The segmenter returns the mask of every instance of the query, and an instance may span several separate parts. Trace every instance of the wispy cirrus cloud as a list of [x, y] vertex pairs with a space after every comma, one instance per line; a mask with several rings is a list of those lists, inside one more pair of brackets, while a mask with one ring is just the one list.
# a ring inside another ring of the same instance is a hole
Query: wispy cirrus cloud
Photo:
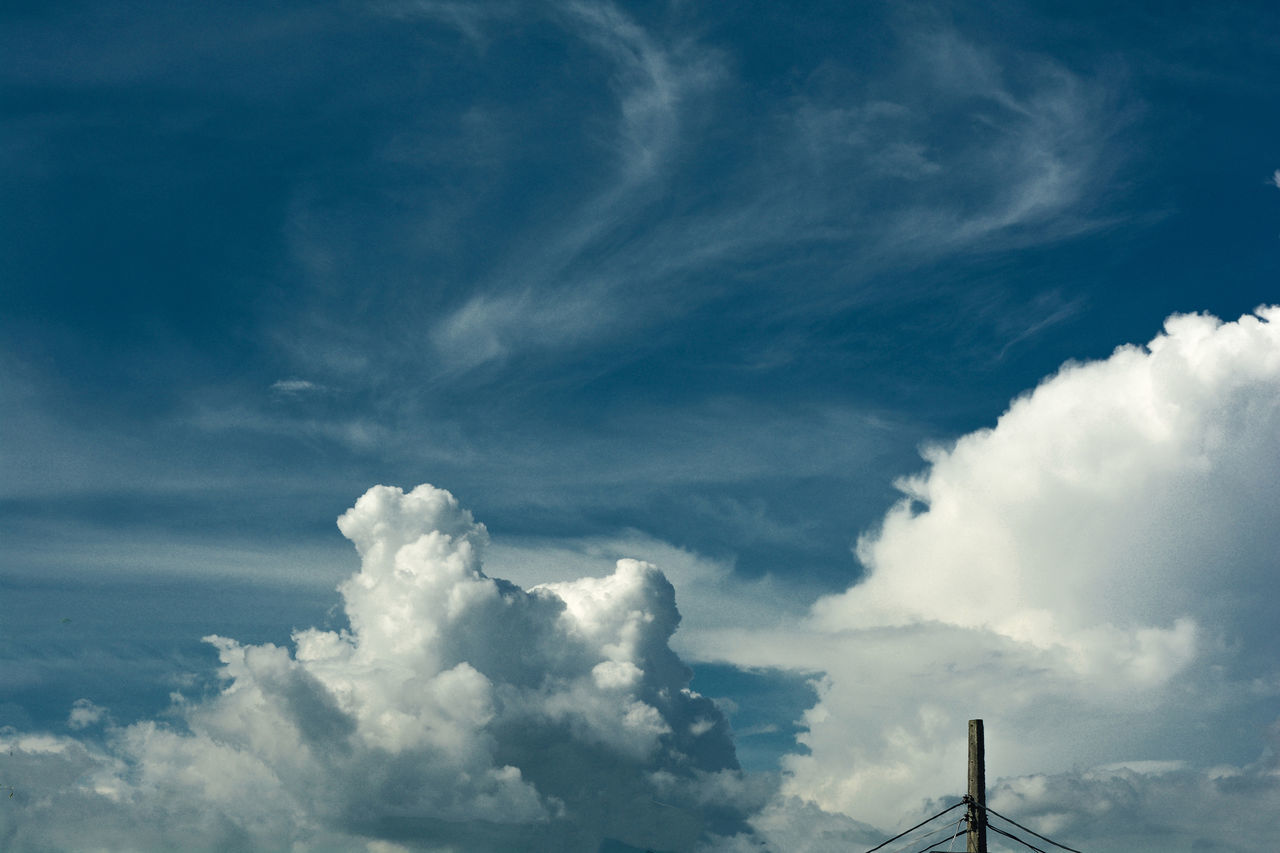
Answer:
[[[752, 153], [730, 147], [715, 165], [724, 182], [696, 203], [684, 193], [692, 164], [710, 167], [716, 156], [706, 122], [687, 121], [691, 94], [735, 89], [716, 50], [696, 43], [661, 44], [611, 6], [579, 4], [572, 7], [584, 39], [597, 46], [619, 71], [614, 86], [621, 116], [616, 132], [622, 177], [565, 215], [537, 252], [496, 276], [437, 326], [436, 345], [447, 360], [460, 329], [472, 329], [477, 343], [460, 363], [475, 365], [478, 352], [499, 360], [520, 349], [573, 348], [615, 333], [630, 334], [717, 300], [748, 300], [764, 310], [797, 317], [866, 300], [903, 299], [867, 286], [875, 275], [928, 264], [949, 256], [1010, 250], [1060, 241], [1115, 223], [1102, 201], [1105, 185], [1125, 158], [1117, 139], [1126, 118], [1114, 80], [1083, 77], [1044, 57], [1007, 57], [1004, 63], [954, 30], [904, 39], [897, 67], [871, 85], [850, 69], [821, 68], [784, 99], [764, 103], [758, 114], [716, 116], [754, 144]], [[786, 247], [809, 247], [840, 272], [782, 292], [785, 275], [723, 288], [691, 283], [710, 277], [737, 276], [763, 252], [786, 253]], [[530, 313], [527, 332], [509, 320], [523, 304], [562, 306], [569, 333], [550, 338], [537, 334], [539, 311]], [[654, 189], [671, 195], [671, 215], [653, 221]], [[677, 149], [681, 163], [666, 160]]]
[[618, 136], [622, 178], [626, 185], [660, 176], [667, 168], [666, 160], [679, 143], [683, 115], [691, 108], [690, 97], [715, 84], [723, 73], [721, 60], [717, 52], [691, 39], [663, 44], [610, 2], [571, 2], [563, 7], [574, 31], [608, 58], [614, 69], [612, 84], [618, 98], [619, 117]]
[[325, 386], [303, 379], [292, 378], [277, 380], [270, 385], [270, 391], [283, 395], [289, 396], [323, 392], [327, 390]]
[[844, 74], [827, 73], [819, 94], [803, 96], [798, 104], [797, 149], [823, 176], [841, 175], [850, 192], [832, 204], [871, 228], [863, 247], [869, 256], [893, 265], [976, 248], [985, 251], [1054, 241], [1109, 222], [1109, 214], [1094, 214], [1099, 192], [1117, 167], [1116, 131], [1123, 126], [1124, 112], [1114, 109], [1117, 94], [1110, 80], [1085, 78], [1043, 56], [998, 57], [953, 29], [927, 34], [905, 33], [900, 66], [875, 87], [876, 96], [860, 102], [849, 94], [867, 91], [867, 84]]
[[682, 129], [688, 114], [720, 81], [723, 71], [718, 53], [691, 40], [662, 44], [613, 4], [581, 2], [559, 6], [556, 17], [570, 33], [595, 49], [609, 68], [609, 89], [616, 102], [615, 124], [593, 154], [612, 163], [601, 183], [570, 209], [556, 212], [556, 217], [525, 253], [505, 261], [474, 295], [436, 324], [432, 335], [438, 353], [451, 368], [463, 370], [493, 361], [504, 361], [513, 351], [554, 351], [593, 342], [611, 330], [651, 320], [656, 310], [646, 299], [623, 296], [624, 291], [637, 284], [609, 253], [599, 258], [601, 244], [620, 240], [617, 231], [634, 226], [634, 217], [647, 210], [675, 174], [670, 160], [676, 150], [691, 143]]
[[[1122, 140], [1129, 97], [1119, 79], [1077, 72], [1045, 56], [1009, 52], [951, 26], [920, 33], [887, 21], [876, 23], [890, 59], [864, 70], [855, 58], [828, 59], [770, 82], [745, 79], [732, 45], [717, 39], [692, 10], [673, 7], [646, 15], [608, 2], [574, 2], [520, 10], [494, 3], [458, 24], [453, 4], [395, 7], [406, 30], [424, 21], [518, 41], [525, 29], [556, 41], [549, 56], [520, 72], [540, 84], [513, 102], [525, 81], [501, 81], [507, 65], [464, 52], [453, 57], [477, 84], [461, 98], [375, 134], [370, 174], [395, 173], [394, 203], [372, 220], [317, 185], [298, 188], [288, 228], [300, 273], [314, 288], [314, 300], [281, 319], [270, 335], [296, 373], [327, 384], [376, 374], [387, 393], [422, 397], [483, 370], [486, 381], [518, 372], [523, 382], [585, 352], [622, 349], [656, 330], [732, 325], [734, 334], [763, 322], [788, 326], [772, 348], [817, 346], [809, 330], [833, 313], [866, 303], [904, 305], [924, 295], [880, 281], [939, 261], [1042, 246], [1100, 229], [1117, 218], [1106, 187], [1128, 156]], [[372, 276], [398, 298], [372, 300], [352, 284]], [[347, 321], [352, 304], [384, 327], [376, 336]], [[470, 233], [485, 216], [502, 226], [481, 236]]]
[[487, 2], [459, 2], [455, 0], [391, 0], [374, 7], [385, 14], [399, 17], [433, 19], [460, 32], [475, 46], [481, 49], [488, 45], [487, 26], [496, 21], [500, 22], [509, 19], [516, 14], [516, 7], [512, 4], [491, 0]]
[[603, 330], [621, 322], [618, 306], [604, 287], [543, 289], [530, 287], [514, 292], [482, 293], [471, 298], [459, 309], [437, 324], [432, 333], [432, 340], [450, 372], [462, 372], [488, 363], [503, 362], [516, 353], [571, 350], [593, 341]]

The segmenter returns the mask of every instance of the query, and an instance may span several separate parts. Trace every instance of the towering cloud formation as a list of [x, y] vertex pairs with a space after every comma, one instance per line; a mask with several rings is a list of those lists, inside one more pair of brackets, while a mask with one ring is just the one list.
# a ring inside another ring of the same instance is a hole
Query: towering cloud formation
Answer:
[[[174, 720], [110, 729], [106, 742], [1, 733], [7, 780], [23, 782], [0, 824], [6, 850], [191, 848], [195, 837], [212, 849], [525, 850], [821, 850], [875, 843], [877, 829], [917, 820], [929, 801], [957, 796], [964, 785], [966, 717], [986, 717], [992, 806], [1099, 853], [1168, 849], [1168, 838], [1209, 850], [1226, 834], [1242, 849], [1268, 849], [1280, 798], [1276, 745], [1280, 647], [1273, 610], [1280, 587], [1280, 309], [1267, 308], [1228, 324], [1207, 316], [1176, 316], [1146, 347], [1122, 347], [1104, 361], [1068, 365], [1012, 405], [994, 426], [928, 452], [929, 469], [901, 483], [904, 497], [856, 549], [869, 575], [846, 592], [817, 601], [803, 625], [755, 622], [694, 633], [693, 651], [702, 657], [821, 673], [819, 703], [806, 714], [808, 754], [789, 755], [780, 797], [767, 779], [739, 773], [725, 720], [710, 701], [688, 690], [689, 673], [667, 644], [679, 620], [672, 587], [652, 565], [624, 559], [612, 575], [522, 589], [482, 572], [487, 533], [446, 491], [375, 487], [338, 521], [361, 555], [363, 567], [340, 588], [350, 628], [296, 632], [293, 650], [210, 637], [221, 655], [224, 687], [204, 700], [177, 702]], [[723, 612], [758, 614], [760, 590], [718, 581], [708, 586]], [[89, 732], [111, 717], [84, 701], [71, 710], [70, 725]]]
[[[810, 755], [791, 757], [789, 791], [863, 820], [891, 823], [930, 797], [964, 789], [964, 719], [979, 715], [988, 719], [991, 778], [1040, 773], [1066, 774], [1002, 786], [1015, 811], [1054, 815], [1054, 826], [1088, 838], [1100, 808], [1140, 821], [1159, 814], [1167, 830], [1188, 838], [1205, 829], [1181, 824], [1177, 809], [1114, 799], [1123, 790], [1206, 797], [1226, 814], [1261, 801], [1277, 806], [1274, 761], [1255, 759], [1265, 746], [1260, 736], [1244, 751], [1235, 731], [1261, 731], [1278, 713], [1280, 646], [1273, 609], [1280, 585], [1280, 309], [1266, 308], [1229, 324], [1205, 315], [1174, 316], [1149, 345], [1122, 347], [1106, 360], [1066, 366], [1013, 404], [994, 426], [927, 452], [928, 470], [899, 484], [905, 497], [856, 548], [869, 576], [842, 594], [817, 601], [807, 629], [790, 635], [740, 637], [717, 650], [726, 658], [825, 670], [822, 701], [808, 713]], [[1125, 761], [1128, 770], [1076, 772]]]
[[525, 591], [481, 571], [487, 532], [449, 493], [424, 484], [410, 492], [375, 486], [338, 520], [361, 554], [363, 568], [340, 587], [351, 629], [339, 632], [312, 629], [295, 633], [296, 651], [211, 637], [221, 657], [225, 687], [211, 699], [178, 707], [187, 731], [147, 721], [116, 732], [107, 753], [50, 738], [10, 740], [16, 754], [45, 768], [65, 763], [64, 773], [80, 780], [51, 800], [24, 793], [25, 821], [9, 827], [11, 849], [35, 848], [38, 839], [77, 848], [85, 840], [75, 816], [97, 815], [99, 839], [144, 819], [148, 838], [131, 843], [192, 850], [192, 838], [208, 839], [211, 847], [263, 849], [358, 844], [363, 840], [477, 850], [597, 850], [604, 839], [663, 849], [689, 849], [701, 838], [742, 829], [742, 819], [759, 801], [739, 775], [726, 722], [712, 702], [688, 690], [690, 674], [666, 643], [679, 622], [672, 586], [647, 563], [623, 559], [612, 575]]
[[900, 483], [907, 497], [887, 515], [881, 530], [860, 540], [858, 554], [872, 576], [847, 594], [821, 602], [815, 612], [823, 626], [870, 628], [928, 621], [989, 631], [1036, 648], [1063, 650], [1074, 670], [1109, 680], [1159, 684], [1188, 664], [1216, 626], [1258, 618], [1256, 598], [1237, 591], [1270, 578], [1276, 546], [1277, 438], [1280, 433], [1280, 331], [1274, 309], [1227, 325], [1207, 316], [1176, 316], [1147, 348], [1123, 347], [1106, 361], [1068, 367], [1011, 406], [995, 428], [965, 436], [950, 449], [931, 449], [928, 473]]

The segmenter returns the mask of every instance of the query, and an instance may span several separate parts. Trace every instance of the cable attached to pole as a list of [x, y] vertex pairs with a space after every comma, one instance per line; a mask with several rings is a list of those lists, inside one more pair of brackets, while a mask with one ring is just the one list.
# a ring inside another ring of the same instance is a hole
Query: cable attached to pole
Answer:
[[985, 811], [1025, 831], [1042, 840], [1071, 853], [1081, 853], [1081, 852], [1040, 834], [984, 805], [983, 807]]
[[866, 853], [874, 853], [895, 841], [949, 812], [964, 805], [965, 801], [960, 801], [914, 826], [890, 838], [878, 845], [864, 852]]

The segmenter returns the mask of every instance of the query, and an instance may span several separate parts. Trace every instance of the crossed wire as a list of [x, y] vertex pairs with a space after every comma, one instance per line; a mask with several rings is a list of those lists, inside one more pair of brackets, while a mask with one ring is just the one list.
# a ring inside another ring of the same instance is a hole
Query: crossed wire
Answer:
[[[914, 848], [913, 853], [931, 853], [938, 850], [940, 845], [946, 844], [949, 848], [953, 843], [955, 839], [963, 835], [967, 830], [967, 821], [963, 815], [957, 819], [947, 823], [938, 828], [914, 838], [899, 847], [887, 849], [883, 853], [904, 853], [910, 849]], [[932, 841], [922, 848], [916, 848], [924, 840], [949, 830], [953, 832], [950, 836], [936, 841]], [[912, 831], [908, 830], [908, 834]]]
[[[905, 837], [960, 806], [969, 806], [983, 809], [987, 817], [987, 829], [1018, 843], [1035, 853], [1050, 853], [1009, 831], [992, 824], [989, 818], [993, 816], [1026, 832], [1040, 840], [1070, 853], [1081, 853], [1081, 851], [1051, 839], [1021, 824], [966, 796], [963, 800], [950, 806], [936, 814], [892, 837], [865, 852], [903, 853], [913, 847], [913, 853], [937, 853], [943, 843], [948, 845], [947, 850], [951, 851], [951, 846], [958, 837], [968, 832], [968, 813], [958, 819], [947, 823], [941, 827], [918, 836], [891, 850], [884, 850], [888, 845]], [[951, 837], [931, 842], [923, 848], [915, 847], [923, 841], [948, 830], [953, 830]]]

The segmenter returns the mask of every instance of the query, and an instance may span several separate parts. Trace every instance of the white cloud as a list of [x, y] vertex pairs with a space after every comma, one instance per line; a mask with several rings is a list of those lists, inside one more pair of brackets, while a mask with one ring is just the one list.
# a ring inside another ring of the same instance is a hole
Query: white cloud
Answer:
[[[35, 849], [39, 820], [58, 810], [61, 828], [50, 844], [181, 847], [194, 835], [257, 849], [350, 847], [364, 840], [476, 850], [595, 850], [605, 837], [663, 849], [688, 849], [701, 837], [744, 830], [744, 818], [767, 797], [768, 780], [747, 780], [738, 772], [726, 722], [713, 702], [687, 690], [690, 674], [667, 644], [680, 619], [670, 583], [650, 564], [622, 559], [611, 576], [563, 582], [527, 592], [480, 571], [488, 533], [446, 492], [424, 485], [410, 492], [375, 486], [338, 523], [362, 556], [362, 569], [341, 586], [350, 631], [296, 631], [295, 650], [210, 636], [219, 653], [225, 686], [215, 697], [175, 705], [182, 727], [149, 721], [112, 731], [105, 752], [59, 738], [11, 740], [31, 779], [6, 819], [17, 849]], [[147, 832], [129, 841], [96, 840], [101, 820], [110, 828], [146, 822]]]
[[[1235, 732], [1274, 716], [1280, 640], [1275, 634], [1272, 603], [1280, 585], [1275, 555], [1280, 552], [1280, 322], [1280, 309], [1266, 308], [1229, 324], [1205, 315], [1176, 315], [1146, 347], [1122, 346], [1108, 360], [1067, 366], [1011, 405], [995, 426], [926, 452], [928, 470], [899, 484], [906, 496], [856, 548], [870, 574], [847, 592], [818, 601], [806, 626], [791, 631], [724, 631], [702, 652], [734, 662], [825, 670], [820, 703], [807, 713], [809, 754], [789, 757], [786, 792], [883, 826], [916, 816], [921, 802], [964, 790], [966, 718], [988, 719], [989, 778], [1072, 772], [1072, 767], [1112, 766], [1089, 779], [1114, 778], [1118, 762], [1155, 798], [1176, 778], [1205, 788], [1208, 769], [1247, 750]], [[1155, 803], [1114, 804], [1128, 817], [1161, 812]], [[1256, 769], [1231, 772], [1261, 786], [1270, 778]], [[1188, 824], [1170, 820], [1169, 832], [1182, 832]]]
[[[731, 176], [718, 191], [720, 203], [682, 213], [622, 238], [616, 229], [649, 212], [653, 189], [682, 177], [675, 152], [710, 143], [686, 117], [695, 106], [714, 111], [707, 94], [731, 83], [714, 48], [689, 41], [660, 41], [609, 4], [579, 3], [567, 5], [569, 29], [609, 59], [615, 72], [617, 177], [565, 217], [565, 223], [431, 328], [438, 358], [454, 372], [505, 361], [522, 352], [554, 352], [590, 345], [688, 310], [718, 294], [674, 285], [695, 271], [743, 263], [765, 248], [838, 243], [864, 277], [886, 269], [916, 266], [949, 255], [1058, 241], [1098, 227], [1111, 217], [1098, 211], [1099, 190], [1126, 158], [1115, 138], [1125, 119], [1109, 81], [1082, 77], [1042, 56], [1005, 63], [950, 30], [926, 39], [911, 37], [899, 64], [913, 71], [888, 75], [869, 88], [850, 70], [846, 81], [832, 92], [814, 77], [794, 97], [769, 106], [770, 121], [753, 121], [741, 131], [762, 151], [758, 159], [730, 159]], [[876, 298], [841, 274], [836, 292], [819, 282], [799, 296], [792, 280], [783, 276], [786, 311], [829, 311], [829, 302]]]
[[277, 380], [270, 387], [271, 391], [283, 395], [291, 396], [326, 390], [322, 386], [307, 380], [293, 378]]
[[452, 370], [467, 370], [489, 362], [504, 362], [513, 352], [574, 347], [592, 339], [604, 324], [612, 323], [612, 306], [596, 287], [574, 290], [565, 289], [541, 294], [528, 290], [491, 295], [482, 293], [473, 297], [433, 329], [432, 340]]
[[[635, 324], [639, 300], [622, 295], [634, 283], [618, 263], [582, 267], [582, 256], [651, 200], [651, 191], [670, 176], [672, 154], [681, 144], [682, 123], [696, 97], [713, 89], [722, 72], [717, 54], [690, 41], [661, 42], [610, 2], [569, 2], [559, 7], [555, 17], [569, 33], [594, 49], [610, 64], [610, 87], [617, 106], [615, 130], [608, 153], [618, 164], [610, 179], [563, 217], [564, 221], [498, 272], [491, 282], [433, 326], [430, 338], [448, 371], [463, 372], [490, 362], [501, 362], [517, 352], [556, 350], [598, 340], [617, 327]], [[642, 315], [660, 313], [659, 307], [645, 305]]]
[[1270, 182], [1274, 187], [1280, 188], [1280, 169], [1276, 169], [1271, 177]]
[[1108, 217], [1097, 212], [1098, 190], [1126, 157], [1115, 141], [1126, 111], [1116, 103], [1123, 95], [1109, 80], [1080, 76], [1043, 55], [1002, 56], [968, 40], [959, 31], [943, 30], [928, 34], [904, 33], [898, 72], [886, 75], [872, 86], [850, 72], [836, 72], [839, 86], [815, 84], [783, 122], [793, 127], [791, 182], [806, 195], [810, 211], [854, 223], [849, 235], [866, 263], [901, 267], [957, 253], [1055, 241], [1095, 228]]
[[813, 597], [799, 584], [787, 583], [769, 574], [750, 581], [735, 575], [732, 564], [719, 561], [636, 532], [616, 537], [572, 540], [515, 540], [493, 546], [490, 561], [496, 572], [526, 587], [544, 584], [553, 589], [564, 580], [589, 577], [622, 555], [633, 554], [662, 566], [663, 573], [680, 592], [682, 627], [671, 643], [684, 659], [702, 660], [705, 648], [713, 648], [719, 631], [749, 624], [762, 628], [792, 624], [804, 616]]
[[[453, 2], [391, 3], [394, 14], [448, 21], [481, 43], [505, 27], [505, 42], [542, 29], [523, 26], [545, 14], [572, 44], [573, 78], [594, 87], [572, 104], [606, 104], [586, 114], [545, 108], [536, 117], [567, 129], [566, 148], [580, 147], [582, 167], [569, 182], [549, 173], [538, 215], [524, 218], [445, 304], [407, 294], [417, 308], [387, 317], [376, 336], [361, 335], [337, 309], [346, 282], [356, 279], [361, 248], [347, 245], [319, 201], [299, 201], [292, 232], [305, 274], [325, 296], [302, 325], [279, 334], [303, 370], [368, 379], [371, 371], [398, 386], [407, 360], [436, 382], [458, 382], [475, 368], [527, 370], [526, 354], [542, 361], [632, 340], [736, 292], [749, 292], [757, 316], [795, 318], [793, 339], [763, 355], [728, 355], [768, 364], [806, 345], [804, 316], [829, 317], [834, 305], [906, 298], [904, 290], [873, 284], [886, 271], [912, 268], [950, 256], [1061, 240], [1115, 220], [1104, 185], [1127, 158], [1117, 139], [1124, 122], [1124, 90], [1112, 80], [1077, 74], [1046, 57], [986, 50], [956, 32], [883, 34], [874, 40], [901, 46], [872, 72], [852, 56], [765, 81], [734, 75], [733, 45], [697, 28], [678, 8], [654, 25], [615, 4], [583, 1], [526, 8], [486, 3], [481, 12]], [[388, 139], [381, 150], [408, 150], [424, 176], [453, 165], [424, 155], [423, 146], [488, 161], [469, 190], [421, 199], [386, 223], [391, 243], [412, 232], [457, 252], [453, 236], [476, 214], [475, 200], [497, 195], [504, 174], [540, 175], [543, 164], [521, 145], [532, 117], [515, 104], [507, 114], [498, 90], [445, 121], [433, 117], [425, 140]], [[568, 85], [549, 76], [550, 91]], [[457, 124], [458, 136], [439, 129]]]
[[[904, 498], [857, 547], [869, 575], [847, 592], [822, 599], [804, 616], [779, 620], [775, 582], [736, 586], [729, 566], [640, 537], [588, 542], [503, 546], [494, 561], [532, 589], [491, 578], [481, 571], [489, 535], [450, 494], [433, 488], [372, 488], [338, 523], [362, 556], [362, 569], [340, 586], [350, 631], [300, 630], [293, 650], [214, 637], [227, 684], [216, 696], [175, 704], [176, 726], [154, 721], [109, 730], [103, 748], [63, 737], [4, 734], [16, 796], [0, 827], [14, 849], [167, 846], [194, 835], [224, 847], [593, 850], [607, 837], [657, 849], [824, 850], [876, 842], [877, 834], [919, 819], [964, 789], [965, 718], [987, 718], [992, 806], [1044, 832], [1094, 851], [1153, 850], [1168, 840], [1264, 847], [1280, 789], [1272, 745], [1246, 744], [1238, 734], [1276, 717], [1280, 653], [1271, 604], [1280, 587], [1275, 555], [1280, 552], [1280, 309], [1265, 308], [1229, 324], [1205, 315], [1175, 315], [1148, 345], [1122, 347], [1104, 361], [1068, 365], [1011, 405], [995, 426], [926, 452], [928, 470], [901, 482]], [[622, 558], [610, 575], [593, 567], [624, 552], [648, 554], [670, 567], [698, 621], [680, 647], [697, 658], [824, 672], [801, 739], [810, 752], [786, 757], [782, 795], [769, 801], [773, 780], [737, 773], [725, 718], [711, 701], [687, 691], [689, 674], [669, 644], [680, 618], [668, 578], [646, 563]], [[87, 703], [72, 710], [72, 725], [99, 720], [99, 709]]]
[[395, 16], [433, 19], [456, 29], [481, 51], [489, 44], [485, 28], [491, 19], [507, 17], [513, 14], [513, 8], [503, 3], [482, 3], [456, 2], [452, 0], [399, 0], [382, 4], [380, 8], [384, 13]]
[[106, 709], [96, 705], [90, 700], [82, 698], [75, 701], [68, 716], [68, 726], [74, 730], [82, 730], [102, 723], [107, 715]]
[[[1230, 617], [1207, 600], [1223, 592], [1223, 576], [1203, 570], [1228, 555], [1237, 566], [1220, 569], [1245, 574], [1266, 570], [1272, 555], [1267, 527], [1274, 508], [1256, 501], [1277, 491], [1270, 482], [1278, 464], [1270, 439], [1280, 422], [1280, 328], [1273, 310], [1228, 325], [1206, 316], [1176, 316], [1147, 348], [1124, 347], [1104, 362], [1069, 366], [1010, 407], [994, 428], [965, 436], [950, 449], [931, 448], [927, 473], [899, 483], [907, 497], [886, 516], [881, 530], [860, 540], [857, 553], [871, 574], [863, 584], [818, 605], [814, 615], [826, 628], [890, 626], [930, 621], [987, 630], [1040, 649], [1062, 649], [1077, 672], [1159, 684], [1190, 662], [1197, 650], [1197, 624], [1219, 624], [1206, 616]], [[1254, 533], [1253, 541], [1236, 541], [1239, 525]]]
[[575, 24], [575, 32], [610, 59], [616, 69], [615, 85], [619, 99], [620, 118], [619, 133], [622, 144], [624, 182], [628, 184], [655, 177], [678, 140], [683, 98], [711, 85], [720, 74], [719, 63], [705, 48], [694, 50], [691, 44], [661, 44], [611, 3], [591, 2], [572, 2], [565, 6]]
[[1050, 837], [1075, 841], [1072, 846], [1100, 853], [1162, 853], [1171, 849], [1236, 851], [1269, 849], [1274, 846], [1274, 816], [1280, 808], [1280, 777], [1272, 752], [1261, 760], [1241, 767], [1222, 766], [1196, 770], [1167, 763], [1153, 767], [1106, 767], [1048, 775], [1034, 775], [999, 782], [990, 791], [989, 806]]
[[885, 840], [885, 832], [845, 816], [825, 811], [814, 804], [794, 797], [777, 797], [751, 819], [752, 832], [717, 839], [708, 849], [708, 853], [815, 853], [839, 853], [867, 849]]

